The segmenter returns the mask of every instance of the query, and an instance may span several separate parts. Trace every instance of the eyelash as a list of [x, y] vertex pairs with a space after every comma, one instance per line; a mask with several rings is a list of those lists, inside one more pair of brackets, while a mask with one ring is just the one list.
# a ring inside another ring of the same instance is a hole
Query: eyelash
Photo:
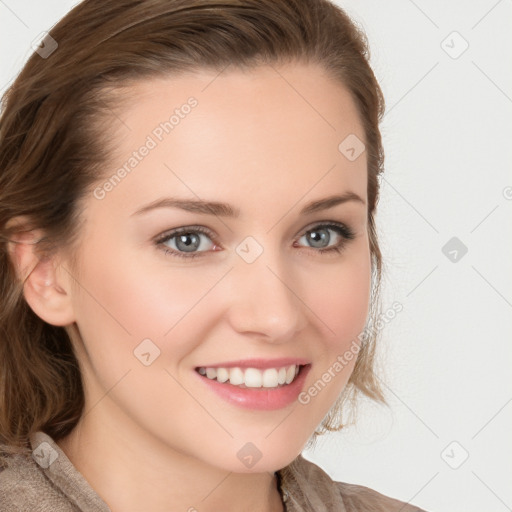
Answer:
[[[190, 226], [192, 227], [179, 228], [163, 235], [155, 240], [155, 244], [167, 255], [175, 257], [191, 259], [198, 257], [202, 257], [206, 251], [191, 252], [187, 253], [168, 248], [164, 244], [173, 238], [182, 234], [191, 234], [200, 233], [206, 235], [216, 244], [214, 235], [209, 229], [199, 226]], [[340, 223], [331, 222], [327, 223], [320, 223], [306, 230], [299, 238], [308, 233], [324, 228], [330, 229], [338, 233], [343, 238], [337, 245], [322, 249], [316, 249], [316, 252], [323, 253], [341, 253], [345, 247], [346, 243], [355, 238], [355, 234], [352, 229], [345, 225]], [[315, 250], [315, 248], [311, 247], [309, 248]]]

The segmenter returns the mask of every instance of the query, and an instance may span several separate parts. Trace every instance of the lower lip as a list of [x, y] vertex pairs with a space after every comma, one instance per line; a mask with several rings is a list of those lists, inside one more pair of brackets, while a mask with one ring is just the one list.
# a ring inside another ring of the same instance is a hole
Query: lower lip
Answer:
[[243, 408], [255, 410], [277, 410], [288, 406], [297, 400], [298, 396], [303, 388], [306, 377], [312, 365], [309, 364], [301, 367], [300, 371], [291, 384], [276, 388], [243, 388], [226, 383], [221, 383], [215, 380], [211, 380], [195, 371], [194, 372], [210, 389], [216, 393], [222, 398], [228, 402]]

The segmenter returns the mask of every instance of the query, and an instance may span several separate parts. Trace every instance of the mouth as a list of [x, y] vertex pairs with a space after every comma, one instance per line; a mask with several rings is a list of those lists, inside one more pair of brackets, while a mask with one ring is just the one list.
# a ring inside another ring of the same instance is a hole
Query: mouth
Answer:
[[212, 393], [232, 405], [251, 410], [269, 411], [281, 409], [293, 405], [304, 387], [312, 364], [309, 360], [301, 357], [292, 356], [271, 359], [267, 358], [256, 358], [225, 361], [219, 361], [214, 364], [195, 367], [193, 372], [204, 386], [208, 393]]
[[311, 366], [310, 364], [303, 365], [295, 364], [268, 368], [257, 368], [249, 367], [245, 368], [239, 367], [198, 367], [194, 370], [205, 378], [219, 383], [228, 384], [242, 389], [247, 388], [263, 388], [267, 390], [274, 389], [278, 389], [292, 384], [305, 368]]

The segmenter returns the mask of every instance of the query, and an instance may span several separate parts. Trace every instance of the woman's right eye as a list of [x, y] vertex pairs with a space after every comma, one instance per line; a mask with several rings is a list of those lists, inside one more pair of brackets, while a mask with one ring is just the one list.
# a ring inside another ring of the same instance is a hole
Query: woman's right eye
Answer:
[[[211, 241], [212, 237], [209, 231], [204, 228], [197, 227], [191, 228], [180, 228], [167, 233], [155, 241], [156, 245], [163, 250], [165, 254], [169, 254], [173, 256], [188, 258], [193, 258], [199, 256], [204, 252], [208, 252], [208, 245], [215, 247], [215, 244]], [[204, 242], [203, 239], [210, 239], [210, 244]], [[169, 247], [169, 243], [175, 247]]]

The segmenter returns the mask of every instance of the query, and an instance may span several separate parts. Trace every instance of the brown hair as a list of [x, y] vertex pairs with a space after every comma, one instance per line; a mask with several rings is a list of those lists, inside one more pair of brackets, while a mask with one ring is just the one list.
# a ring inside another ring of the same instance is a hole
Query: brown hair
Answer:
[[[41, 429], [56, 440], [66, 436], [76, 425], [83, 412], [84, 396], [79, 366], [66, 328], [47, 324], [30, 309], [23, 296], [23, 284], [8, 253], [8, 242], [17, 233], [40, 229], [45, 235], [35, 246], [41, 259], [60, 249], [72, 250], [80, 235], [80, 202], [97, 182], [112, 150], [108, 135], [115, 107], [120, 105], [116, 91], [140, 80], [207, 68], [220, 71], [229, 65], [244, 67], [267, 63], [312, 62], [320, 64], [332, 77], [349, 90], [357, 107], [364, 130], [368, 169], [368, 231], [372, 261], [372, 288], [369, 320], [374, 322], [378, 313], [382, 262], [374, 220], [379, 191], [379, 174], [383, 169], [383, 154], [379, 124], [385, 107], [382, 93], [370, 66], [366, 37], [340, 8], [325, 0], [100, 0], [84, 0], [49, 31], [59, 48], [45, 58], [34, 52], [4, 96], [0, 121], [0, 444], [5, 454], [27, 450], [29, 434]], [[374, 371], [374, 356], [377, 333], [363, 339], [353, 373], [345, 389], [314, 435], [341, 428], [341, 405], [351, 403], [361, 393], [379, 402], [385, 402]], [[19, 216], [29, 221], [22, 227], [7, 226], [7, 222]]]

